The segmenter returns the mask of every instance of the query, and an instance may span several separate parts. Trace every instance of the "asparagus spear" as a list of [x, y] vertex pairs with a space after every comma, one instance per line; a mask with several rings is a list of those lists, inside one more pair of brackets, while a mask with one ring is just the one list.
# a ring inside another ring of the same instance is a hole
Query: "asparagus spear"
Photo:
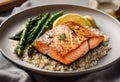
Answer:
[[29, 32], [28, 33], [28, 34], [32, 33], [35, 28], [31, 28]]
[[28, 56], [31, 56], [33, 53], [35, 49], [34, 46], [34, 42], [32, 42], [28, 48], [27, 52]]
[[17, 47], [17, 54], [20, 58], [22, 54], [23, 52], [23, 48], [26, 40], [28, 29], [29, 31], [30, 25], [30, 18], [26, 23], [21, 36], [19, 44]]
[[[37, 21], [41, 19], [42, 15], [41, 14], [36, 17], [32, 19], [30, 19], [29, 25], [30, 23], [30, 27], [29, 31], [32, 32], [34, 28], [31, 28], [35, 26], [33, 25], [35, 25]], [[23, 29], [18, 32], [13, 36], [8, 39], [10, 39], [20, 41], [20, 37], [23, 31]]]
[[48, 13], [47, 13], [40, 19], [42, 20], [39, 20], [37, 24], [34, 28], [34, 29], [29, 35], [27, 39], [27, 42], [31, 43], [32, 42], [33, 42], [37, 35], [39, 31], [40, 29], [41, 31], [41, 28], [46, 20], [47, 19], [48, 19], [50, 14]]
[[36, 25], [37, 21], [41, 19], [43, 15], [41, 14], [31, 19], [30, 24], [31, 27], [34, 27]]
[[21, 33], [22, 35], [23, 30], [21, 30], [13, 36], [8, 38], [14, 40], [15, 40], [19, 41], [20, 39]]
[[[46, 21], [41, 30], [37, 36], [36, 39], [40, 37], [43, 33], [45, 33], [46, 30], [51, 29], [53, 22], [59, 17], [63, 15], [63, 11], [60, 11], [54, 14]], [[27, 52], [29, 56], [33, 53], [34, 49], [34, 40], [31, 45], [29, 47]]]

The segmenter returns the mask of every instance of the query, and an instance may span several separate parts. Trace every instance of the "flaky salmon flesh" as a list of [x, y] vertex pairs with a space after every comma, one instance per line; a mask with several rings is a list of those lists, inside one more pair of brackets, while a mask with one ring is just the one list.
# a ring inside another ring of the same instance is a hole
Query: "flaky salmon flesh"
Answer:
[[88, 51], [95, 48], [96, 47], [104, 40], [104, 36], [98, 36], [86, 28], [80, 25], [73, 22], [66, 22], [64, 23], [60, 25], [59, 25], [51, 30], [48, 31], [39, 38], [40, 39], [35, 40], [34, 45], [35, 48], [41, 53], [47, 55], [53, 59], [58, 61], [66, 65], [70, 64], [80, 58], [87, 54]]

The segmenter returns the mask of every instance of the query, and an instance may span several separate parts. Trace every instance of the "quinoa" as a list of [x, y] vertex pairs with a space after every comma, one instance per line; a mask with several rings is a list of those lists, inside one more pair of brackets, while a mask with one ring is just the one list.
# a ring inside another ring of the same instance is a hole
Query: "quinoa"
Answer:
[[104, 37], [104, 41], [97, 47], [91, 50], [89, 50], [89, 52], [84, 56], [80, 58], [76, 61], [69, 65], [65, 65], [59, 62], [54, 60], [47, 56], [40, 53], [36, 51], [35, 51], [32, 56], [29, 57], [26, 53], [26, 49], [24, 52], [25, 54], [23, 55], [22, 60], [34, 65], [35, 66], [41, 69], [43, 69], [51, 71], [62, 71], [60, 72], [69, 71], [81, 71], [92, 67], [98, 64], [98, 62], [102, 57], [106, 56], [108, 52], [111, 48], [109, 45], [109, 37], [108, 37], [105, 35], [98, 29], [86, 26], [85, 27], [93, 32], [97, 35], [103, 35]]

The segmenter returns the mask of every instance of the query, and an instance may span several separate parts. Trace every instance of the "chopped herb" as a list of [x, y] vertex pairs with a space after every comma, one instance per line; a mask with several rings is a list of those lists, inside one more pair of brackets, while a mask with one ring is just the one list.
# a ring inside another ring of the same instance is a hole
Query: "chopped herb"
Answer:
[[59, 40], [65, 40], [66, 38], [66, 34], [64, 33], [62, 33], [59, 38]]
[[52, 35], [48, 35], [48, 38], [53, 38], [53, 36]]
[[69, 28], [72, 32], [72, 33], [76, 34], [74, 28], [70, 27]]

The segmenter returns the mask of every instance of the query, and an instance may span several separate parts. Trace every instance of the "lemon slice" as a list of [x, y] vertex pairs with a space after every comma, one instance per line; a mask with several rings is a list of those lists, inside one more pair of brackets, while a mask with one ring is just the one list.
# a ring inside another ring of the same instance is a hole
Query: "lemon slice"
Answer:
[[85, 18], [82, 16], [78, 14], [73, 13], [70, 13], [66, 14], [60, 17], [54, 21], [53, 26], [54, 27], [55, 27], [65, 22], [71, 21], [77, 23], [77, 24], [86, 25], [92, 27], [93, 27], [91, 22], [85, 17]]

